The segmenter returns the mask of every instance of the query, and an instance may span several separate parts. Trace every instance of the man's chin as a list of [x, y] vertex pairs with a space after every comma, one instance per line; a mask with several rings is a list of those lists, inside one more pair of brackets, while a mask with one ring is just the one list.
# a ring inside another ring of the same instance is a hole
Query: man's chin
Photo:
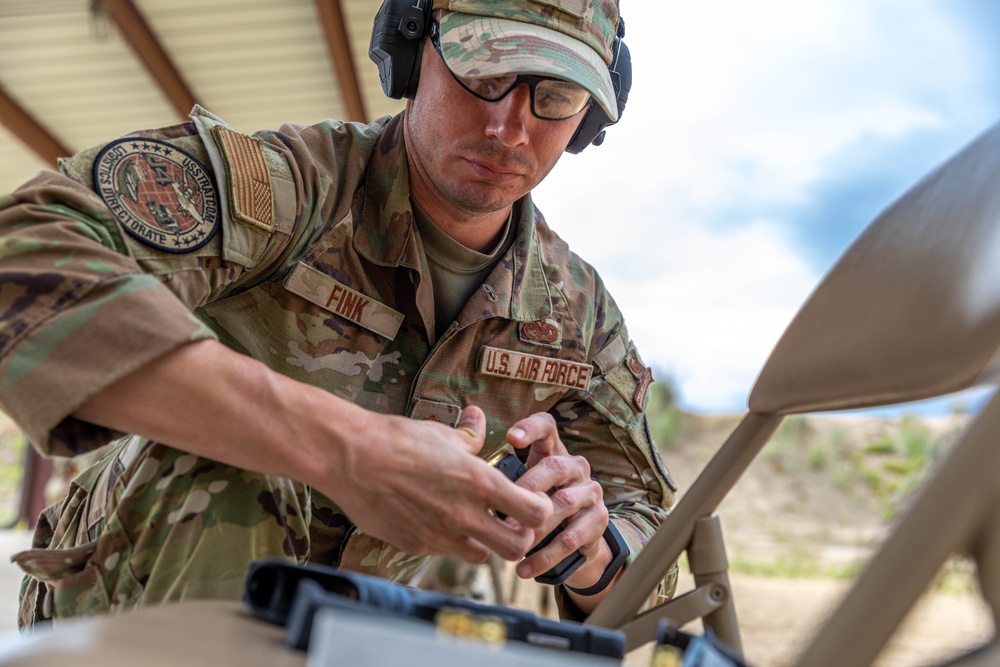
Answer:
[[[511, 205], [521, 197], [511, 193], [497, 193], [495, 188], [469, 188], [471, 189], [455, 190], [448, 194], [448, 198], [455, 207], [467, 213], [475, 215], [485, 215], [508, 210]], [[486, 192], [482, 190], [494, 190], [494, 192]]]

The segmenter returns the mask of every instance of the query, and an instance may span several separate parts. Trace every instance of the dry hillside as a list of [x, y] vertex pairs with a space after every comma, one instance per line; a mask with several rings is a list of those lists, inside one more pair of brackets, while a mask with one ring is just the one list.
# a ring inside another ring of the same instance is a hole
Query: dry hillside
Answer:
[[[876, 548], [967, 423], [966, 415], [957, 414], [941, 418], [921, 419], [911, 416], [891, 419], [844, 415], [796, 417], [785, 422], [719, 508], [731, 563], [734, 591], [748, 659], [757, 665], [790, 665], [809, 637], [848, 588], [870, 554]], [[992, 620], [978, 595], [971, 565], [960, 558], [949, 563], [878, 662], [880, 667], [928, 666], [987, 639], [992, 633]], [[662, 448], [667, 463], [682, 489], [690, 484], [738, 422], [739, 417], [675, 414], [669, 444]]]

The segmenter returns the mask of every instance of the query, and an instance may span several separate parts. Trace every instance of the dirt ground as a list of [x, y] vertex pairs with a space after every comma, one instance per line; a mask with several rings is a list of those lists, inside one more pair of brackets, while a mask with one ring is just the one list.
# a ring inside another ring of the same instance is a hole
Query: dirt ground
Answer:
[[[818, 579], [793, 579], [737, 574], [731, 577], [746, 657], [750, 664], [761, 667], [780, 667], [792, 664], [852, 582]], [[931, 592], [920, 601], [876, 663], [877, 667], [912, 667], [936, 664], [985, 641], [993, 634], [993, 624], [987, 608], [978, 596], [968, 593]]]

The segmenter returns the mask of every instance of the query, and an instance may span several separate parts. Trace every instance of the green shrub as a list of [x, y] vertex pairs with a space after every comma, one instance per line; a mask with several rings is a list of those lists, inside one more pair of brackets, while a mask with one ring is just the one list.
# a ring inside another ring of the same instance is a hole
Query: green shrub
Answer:
[[650, 394], [647, 410], [647, 416], [654, 441], [662, 448], [669, 448], [674, 444], [682, 423], [683, 414], [676, 402], [676, 389], [672, 379], [667, 373], [653, 373], [658, 379], [651, 385]]

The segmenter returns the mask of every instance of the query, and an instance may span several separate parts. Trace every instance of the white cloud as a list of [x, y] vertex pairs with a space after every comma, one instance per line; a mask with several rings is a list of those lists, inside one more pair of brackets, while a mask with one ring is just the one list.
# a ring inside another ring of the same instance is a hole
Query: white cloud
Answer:
[[835, 157], [855, 147], [946, 124], [977, 105], [970, 100], [976, 66], [965, 37], [932, 0], [907, 3], [867, 0], [763, 1], [709, 0], [697, 3], [625, 2], [623, 10], [635, 68], [634, 86], [622, 123], [610, 130], [606, 145], [565, 158], [536, 193], [536, 200], [559, 233], [602, 274], [625, 313], [629, 328], [647, 361], [675, 372], [685, 406], [700, 410], [742, 410], [754, 378], [787, 322], [818, 281], [824, 267], [810, 267], [788, 239], [795, 221], [765, 217], [776, 205], [806, 202]]
[[636, 88], [632, 99], [636, 115], [616, 129], [628, 143], [640, 141], [676, 158], [670, 176], [696, 175], [710, 178], [712, 186], [701, 180], [689, 191], [696, 202], [794, 200], [804, 188], [823, 175], [823, 162], [864, 136], [891, 137], [943, 123], [941, 101], [953, 98], [963, 76], [954, 73], [968, 71], [968, 49], [931, 2], [893, 3], [864, 0], [821, 0], [805, 3], [788, 0], [764, 0], [754, 3], [719, 0], [670, 6], [659, 23], [643, 17], [628, 24], [635, 41]]
[[[589, 216], [602, 221], [600, 234], [591, 227], [574, 225], [585, 217], [563, 213], [583, 204], [578, 200], [550, 201], [539, 194], [539, 204], [574, 248], [595, 264], [626, 317], [628, 327], [646, 362], [670, 372], [678, 385], [683, 406], [700, 411], [741, 410], [758, 371], [783, 330], [819, 278], [789, 244], [776, 224], [758, 220], [723, 232], [712, 231], [691, 220], [659, 219], [653, 214], [622, 220], [611, 214]], [[646, 236], [632, 233], [634, 229], [644, 229]]]
[[676, 378], [684, 405], [703, 411], [743, 409], [754, 379], [779, 336], [815, 283], [817, 276], [799, 259], [772, 224], [758, 221], [724, 234], [710, 233], [694, 225], [680, 225], [670, 237], [670, 252], [659, 262], [657, 274], [634, 281], [616, 275], [608, 279], [610, 290], [627, 316], [630, 333], [649, 363], [668, 369]]

